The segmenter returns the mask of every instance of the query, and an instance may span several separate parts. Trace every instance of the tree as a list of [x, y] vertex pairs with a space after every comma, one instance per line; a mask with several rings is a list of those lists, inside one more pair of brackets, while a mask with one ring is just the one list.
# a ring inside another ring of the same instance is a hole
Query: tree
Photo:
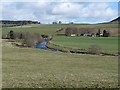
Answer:
[[19, 37], [19, 39], [23, 39], [23, 34], [21, 33]]
[[9, 32], [10, 38], [10, 39], [14, 39], [14, 32], [12, 30]]
[[69, 24], [75, 24], [73, 22], [69, 22]]
[[52, 22], [52, 24], [57, 24], [57, 22]]
[[110, 35], [109, 32], [108, 32], [105, 30], [103, 30], [103, 37], [108, 37]]
[[59, 20], [59, 24], [62, 24], [61, 20], [60, 22]]
[[41, 24], [41, 22], [38, 22], [38, 24]]
[[98, 29], [98, 32], [96, 34], [97, 37], [100, 37], [100, 29]]
[[34, 38], [34, 34], [29, 32], [28, 32], [24, 33], [23, 41], [24, 39], [23, 43], [28, 47], [33, 47], [35, 44], [36, 43]]
[[98, 29], [98, 37], [100, 37], [100, 29]]

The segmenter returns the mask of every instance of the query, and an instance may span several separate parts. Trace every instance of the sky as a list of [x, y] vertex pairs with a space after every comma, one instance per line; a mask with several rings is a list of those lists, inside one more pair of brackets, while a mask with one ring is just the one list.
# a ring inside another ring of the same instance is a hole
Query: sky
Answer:
[[118, 0], [114, 0], [114, 2], [111, 0], [106, 0], [106, 2], [100, 1], [102, 2], [99, 2], [95, 0], [90, 1], [90, 0], [85, 1], [75, 0], [74, 1], [73, 3], [73, 0], [58, 0], [60, 1], [54, 0], [49, 1], [47, 0], [30, 0], [32, 1], [24, 0], [2, 0], [2, 2], [0, 4], [0, 13], [2, 13], [2, 15], [0, 18], [2, 20], [29, 20], [38, 21], [44, 24], [49, 24], [55, 21], [57, 22], [60, 21], [63, 23], [67, 23], [71, 22], [78, 23], [98, 23], [110, 21], [118, 17]]

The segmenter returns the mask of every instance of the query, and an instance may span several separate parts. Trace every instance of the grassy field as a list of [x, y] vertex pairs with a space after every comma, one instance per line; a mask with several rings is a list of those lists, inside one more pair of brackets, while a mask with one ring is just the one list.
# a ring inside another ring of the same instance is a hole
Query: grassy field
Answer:
[[51, 41], [54, 43], [58, 45], [72, 48], [87, 49], [91, 47], [91, 45], [96, 45], [100, 47], [101, 47], [101, 51], [108, 52], [115, 52], [113, 53], [118, 52], [118, 37], [75, 37], [61, 36], [55, 36], [53, 40]]
[[[116, 88], [118, 84], [118, 57], [116, 56], [110, 56], [88, 55], [76, 54], [64, 53], [60, 53], [38, 49], [30, 48], [20, 48], [13, 45], [12, 46], [12, 42], [8, 42], [7, 40], [3, 40], [2, 45], [2, 66], [3, 78], [2, 85], [3, 83], [3, 88], [50, 88], [54, 87], [59, 88], [66, 88], [64, 87], [71, 88], [79, 88], [90, 87], [94, 88], [97, 87]], [[111, 52], [117, 52], [118, 50], [118, 42], [117, 37], [100, 38], [84, 37], [71, 37], [59, 36], [55, 36], [52, 42], [59, 45], [68, 47], [77, 48], [89, 48], [91, 44], [92, 45], [95, 44], [100, 46], [104, 51]], [[62, 27], [72, 26], [85, 27], [107, 28], [109, 30], [110, 28], [113, 32], [117, 29], [117, 24], [107, 24], [83, 25], [85, 24], [78, 25], [80, 24], [72, 25], [65, 24], [59, 25], [44, 25], [40, 24], [42, 25], [32, 25], [13, 27], [5, 27], [1, 30], [3, 35], [7, 34], [10, 30], [12, 30], [16, 32], [25, 32], [29, 31], [30, 32], [44, 34], [48, 34], [52, 35], [55, 31]]]
[[22, 26], [14, 27], [7, 27], [3, 28], [2, 32], [3, 30], [2, 34], [6, 34], [11, 30], [15, 31], [16, 32], [28, 32], [29, 31], [34, 33], [47, 34], [52, 34], [56, 31], [58, 31], [56, 30], [62, 27], [65, 27], [67, 25], [42, 25], [44, 24], [40, 25], [38, 24], [36, 25], [30, 25], [24, 26], [20, 27]]
[[66, 87], [73, 88], [93, 87], [93, 88], [97, 87], [116, 88], [118, 83], [118, 57], [108, 56], [85, 55], [75, 54], [62, 53], [58, 53], [50, 51], [46, 51], [37, 49], [29, 48], [19, 48], [12, 45], [11, 42], [7, 42], [6, 40], [3, 40], [2, 49], [3, 49], [2, 56], [3, 56], [2, 60], [3, 68], [2, 66], [3, 76], [2, 80], [3, 78], [2, 85], [3, 83], [3, 88], [50, 88], [54, 87], [59, 88], [64, 88]]
[[[27, 25], [20, 27], [22, 26], [10, 27], [5, 27], [2, 29], [2, 33], [3, 35], [7, 34], [10, 30], [12, 30], [16, 32], [28, 32], [28, 31], [36, 33], [45, 34], [50, 34], [51, 35], [52, 34], [59, 29], [62, 28], [70, 26], [85, 27], [92, 27], [99, 28], [103, 30], [104, 29], [109, 30], [113, 33], [116, 33], [113, 35], [116, 35], [118, 31], [117, 32], [118, 28], [118, 24], [92, 24], [94, 25], [88, 24], [56, 24], [58, 25], [50, 24], [37, 24], [35, 25]], [[63, 31], [62, 33], [64, 33]]]

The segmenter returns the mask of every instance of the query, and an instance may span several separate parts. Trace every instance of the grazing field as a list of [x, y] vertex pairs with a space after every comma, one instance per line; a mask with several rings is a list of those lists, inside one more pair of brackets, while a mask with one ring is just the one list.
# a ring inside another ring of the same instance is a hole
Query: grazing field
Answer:
[[[3, 88], [66, 88], [82, 88], [89, 87], [93, 88], [97, 87], [97, 88], [101, 87], [110, 88], [114, 88], [118, 87], [118, 57], [116, 56], [111, 56], [89, 55], [75, 54], [67, 53], [55, 52], [47, 50], [44, 50], [32, 48], [20, 48], [13, 45], [14, 42], [8, 42], [8, 40], [3, 40], [2, 45], [2, 76], [3, 74], [2, 82]], [[55, 35], [52, 41], [54, 43], [65, 47], [85, 49], [90, 47], [90, 46], [94, 44], [100, 46], [104, 52], [118, 52], [118, 41], [117, 37], [105, 37], [107, 38], [99, 37], [100, 38], [92, 37], [75, 37], [57, 36]], [[117, 24], [96, 24], [92, 25], [88, 24], [67, 24], [47, 25], [39, 24], [37, 25], [32, 25], [12, 27], [4, 27], [2, 30], [2, 34], [5, 35], [11, 30], [15, 31], [16, 32], [30, 32], [35, 33], [46, 34], [51, 35], [60, 28], [65, 27], [71, 26], [86, 27], [94, 27], [102, 29], [106, 29], [116, 33], [117, 31]]]
[[110, 88], [116, 88], [118, 84], [118, 57], [108, 56], [87, 55], [86, 55], [62, 53], [59, 53], [30, 48], [19, 48], [15, 46], [12, 45], [12, 42], [8, 42], [7, 40], [3, 40], [3, 42], [2, 46], [3, 50], [2, 55], [3, 55], [2, 62], [3, 65], [2, 69], [3, 73], [3, 80], [2, 82], [3, 88], [50, 88], [54, 87], [59, 88], [66, 88], [64, 87], [74, 88], [93, 87], [93, 88], [97, 87], [97, 88], [101, 87]]
[[[44, 34], [52, 34], [60, 28], [68, 26], [66, 25], [48, 25], [50, 24], [46, 25], [42, 24], [41, 25], [37, 24], [38, 25], [27, 25], [20, 27], [22, 26], [10, 27], [4, 27], [2, 31], [4, 31], [2, 33], [3, 35], [6, 34], [11, 30], [15, 31], [16, 32], [30, 32]], [[28, 26], [28, 27], [27, 28], [27, 26]]]
[[87, 49], [91, 47], [91, 45], [95, 45], [100, 47], [102, 51], [107, 52], [115, 52], [113, 53], [118, 52], [118, 37], [75, 37], [61, 36], [55, 36], [53, 40], [51, 41], [54, 43], [61, 46], [73, 48], [83, 49]]
[[[108, 30], [113, 33], [113, 36], [116, 36], [118, 33], [118, 24], [92, 24], [94, 25], [90, 24], [37, 24], [35, 25], [27, 25], [23, 26], [9, 27], [5, 27], [2, 29], [2, 33], [3, 35], [7, 34], [10, 30], [12, 30], [16, 32], [28, 32], [29, 31], [30, 32], [44, 34], [50, 34], [51, 35], [52, 34], [59, 29], [62, 28], [70, 26], [85, 27], [94, 27], [99, 29], [99, 27], [102, 31], [104, 29]], [[64, 32], [65, 31], [61, 32], [64, 33]]]

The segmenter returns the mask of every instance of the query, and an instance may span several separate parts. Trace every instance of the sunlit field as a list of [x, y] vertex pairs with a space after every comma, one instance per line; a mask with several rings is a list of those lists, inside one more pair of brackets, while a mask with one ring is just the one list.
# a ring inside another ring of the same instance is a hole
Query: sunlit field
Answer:
[[58, 45], [72, 48], [82, 49], [86, 49], [90, 48], [91, 45], [97, 45], [102, 48], [100, 49], [105, 52], [118, 52], [118, 37], [75, 37], [61, 36], [55, 36], [53, 40], [51, 41], [54, 43]]
[[115, 88], [117, 87], [118, 79], [118, 57], [110, 56], [106, 56], [88, 55], [74, 54], [64, 53], [60, 53], [49, 51], [31, 48], [19, 48], [13, 45], [9, 42], [5, 40], [3, 40], [2, 48], [3, 50], [2, 54], [3, 56], [2, 62], [3, 66], [2, 68], [3, 74], [3, 78], [2, 85], [3, 83], [3, 88], [53, 88], [51, 87], [62, 88], [68, 87], [71, 88], [78, 88], [91, 87], [93, 88], [98, 87]]

